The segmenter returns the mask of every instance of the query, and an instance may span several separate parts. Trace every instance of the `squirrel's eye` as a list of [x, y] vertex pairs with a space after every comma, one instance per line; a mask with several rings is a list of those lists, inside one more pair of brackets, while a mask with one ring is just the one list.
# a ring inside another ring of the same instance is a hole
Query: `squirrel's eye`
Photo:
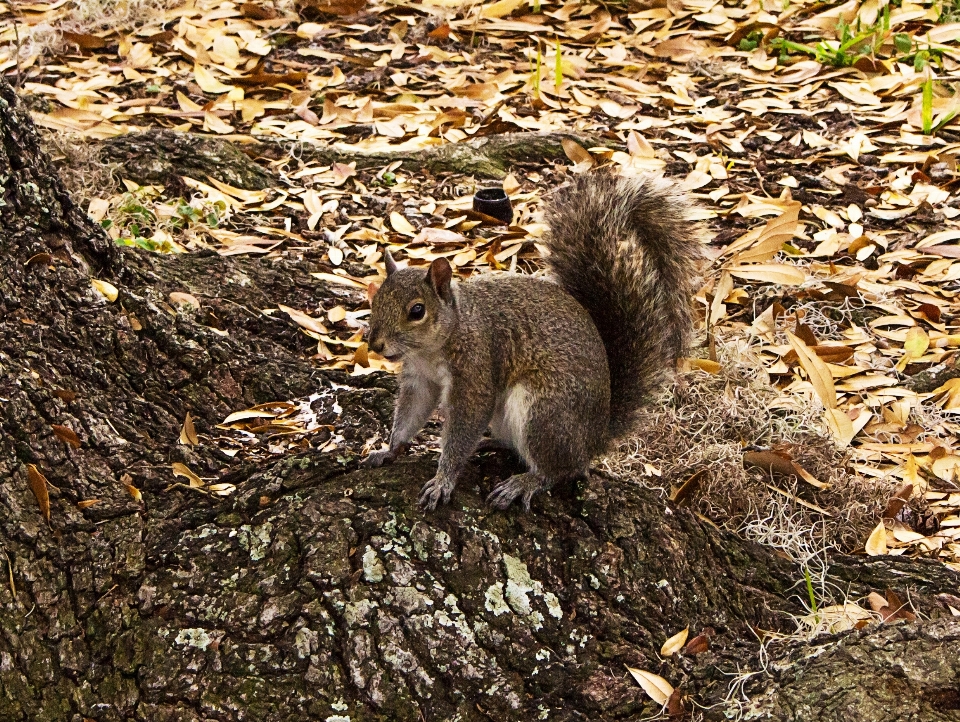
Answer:
[[424, 317], [425, 313], [425, 306], [420, 303], [415, 304], [409, 309], [408, 316], [410, 320], [420, 320]]

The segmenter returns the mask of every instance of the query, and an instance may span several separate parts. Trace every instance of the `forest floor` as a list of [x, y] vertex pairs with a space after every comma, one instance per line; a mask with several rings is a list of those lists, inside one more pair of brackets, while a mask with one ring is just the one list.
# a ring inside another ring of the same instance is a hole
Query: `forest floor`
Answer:
[[[32, 3], [0, 1], [0, 71], [21, 89], [71, 190], [117, 242], [164, 254], [252, 256], [269, 269], [297, 263], [334, 290], [321, 299], [295, 289], [279, 303], [244, 309], [257, 323], [282, 324], [286, 344], [316, 364], [355, 376], [397, 369], [365, 348], [366, 285], [383, 274], [383, 250], [412, 265], [447, 256], [460, 274], [538, 271], [542, 202], [571, 175], [610, 165], [622, 173], [666, 172], [697, 199], [711, 260], [696, 298], [700, 344], [639, 435], [601, 462], [603, 467], [693, 506], [704, 519], [780, 549], [812, 572], [811, 606], [843, 603], [835, 618], [813, 613], [804, 625], [837, 631], [867, 618], [884, 600], [848, 599], [822, 584], [827, 552], [932, 557], [960, 571], [960, 446], [957, 441], [960, 259], [960, 119], [960, 7], [953, 2], [729, 3], [707, 0], [604, 4], [501, 0], [491, 3], [317, 0], [248, 3], [150, 0]], [[335, 456], [344, 446], [339, 429], [313, 412], [315, 396], [234, 409], [215, 427], [183, 420], [180, 443], [215, 448], [225, 463], [258, 462], [314, 448]], [[509, 227], [471, 211], [476, 188], [502, 183], [516, 211]], [[198, 313], [209, 327], [228, 333], [205, 305], [217, 289], [185, 286], [167, 298], [168, 313]], [[177, 461], [168, 474], [214, 493], [232, 494], [230, 482]], [[205, 140], [182, 141], [159, 130], [188, 132]], [[192, 155], [217, 155], [218, 164], [190, 163]], [[110, 300], [117, 289], [105, 282], [98, 287]], [[426, 433], [423, 448], [436, 449], [436, 436]], [[447, 153], [454, 143], [467, 149], [462, 157]], [[368, 450], [384, 439], [363, 439]]]

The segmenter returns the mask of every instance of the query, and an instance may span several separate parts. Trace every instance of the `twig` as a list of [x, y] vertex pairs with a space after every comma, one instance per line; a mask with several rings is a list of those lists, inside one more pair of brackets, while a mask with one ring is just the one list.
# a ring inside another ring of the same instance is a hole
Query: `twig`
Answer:
[[211, 496], [211, 493], [206, 488], [191, 486], [179, 482], [175, 482], [164, 489], [164, 491], [180, 488], [196, 492], [206, 496]]
[[20, 56], [22, 47], [19, 33], [19, 11], [17, 5], [16, 0], [10, 0], [10, 6], [13, 17], [13, 25], [15, 36], [15, 59], [17, 76], [14, 87], [19, 90], [22, 83], [22, 72]]

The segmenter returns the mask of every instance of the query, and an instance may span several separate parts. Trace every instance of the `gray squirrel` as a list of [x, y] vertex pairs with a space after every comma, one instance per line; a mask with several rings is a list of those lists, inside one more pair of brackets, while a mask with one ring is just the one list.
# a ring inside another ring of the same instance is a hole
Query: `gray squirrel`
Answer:
[[444, 257], [434, 260], [428, 268], [401, 268], [386, 254], [386, 278], [380, 289], [372, 288], [369, 348], [393, 361], [403, 360], [389, 449], [372, 452], [363, 462], [372, 468], [396, 461], [439, 405], [443, 413], [442, 451], [436, 475], [424, 485], [418, 501], [430, 511], [442, 500], [446, 504], [468, 459], [479, 448], [501, 445], [516, 451], [528, 470], [499, 482], [487, 498], [490, 505], [503, 510], [519, 497], [528, 511], [532, 494], [560, 483], [571, 483], [588, 474], [590, 461], [633, 427], [644, 402], [666, 380], [687, 345], [692, 327], [691, 299], [702, 256], [699, 228], [684, 197], [665, 179], [650, 177], [629, 178], [596, 174], [579, 177], [556, 193], [545, 214], [548, 225], [546, 266], [552, 280], [519, 274], [481, 275], [458, 283]]

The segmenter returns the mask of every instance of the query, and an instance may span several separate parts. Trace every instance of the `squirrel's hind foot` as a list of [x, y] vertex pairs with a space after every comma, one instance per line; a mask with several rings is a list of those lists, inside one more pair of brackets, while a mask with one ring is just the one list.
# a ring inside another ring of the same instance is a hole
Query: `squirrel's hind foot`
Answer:
[[427, 511], [433, 511], [436, 507], [438, 503], [448, 504], [455, 483], [451, 483], [444, 479], [438, 474], [424, 484], [419, 496], [418, 503], [421, 508]]
[[533, 495], [545, 486], [543, 479], [529, 472], [512, 476], [496, 485], [487, 498], [487, 502], [496, 509], [505, 510], [518, 498], [520, 497], [525, 511], [530, 511], [530, 502]]

